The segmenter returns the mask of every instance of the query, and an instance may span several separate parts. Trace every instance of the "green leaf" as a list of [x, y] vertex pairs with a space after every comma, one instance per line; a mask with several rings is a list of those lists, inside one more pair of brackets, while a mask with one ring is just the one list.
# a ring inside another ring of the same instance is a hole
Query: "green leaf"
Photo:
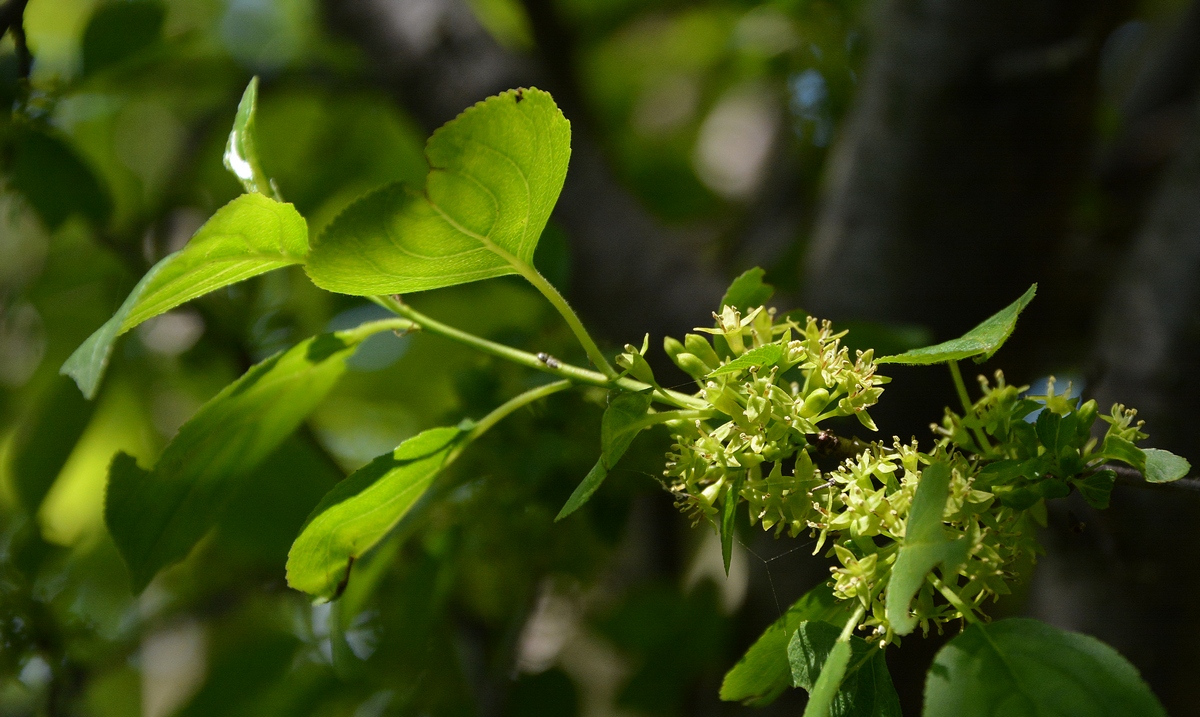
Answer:
[[984, 717], [1007, 715], [1137, 715], [1141, 717], [1165, 716], [1165, 711], [1134, 667], [1112, 648], [1089, 636], [1063, 631], [1032, 619], [1008, 619], [989, 624], [973, 624], [939, 651], [927, 676], [923, 717]]
[[641, 421], [646, 415], [652, 400], [649, 393], [621, 393], [613, 399], [602, 417], [601, 430], [601, 457], [573, 492], [554, 521], [562, 520], [577, 510], [589, 500], [626, 451], [638, 433], [646, 427]]
[[112, 212], [112, 201], [107, 188], [97, 174], [66, 137], [52, 129], [37, 127], [18, 126], [7, 129], [10, 135], [0, 148], [6, 152], [5, 178], [9, 186], [22, 194], [50, 230], [55, 231], [68, 219], [75, 215], [83, 216], [94, 225], [101, 226], [107, 222]]
[[71, 376], [88, 399], [94, 397], [111, 355], [116, 338], [146, 320], [217, 289], [284, 266], [303, 263], [308, 252], [306, 222], [290, 204], [280, 203], [258, 194], [241, 195], [223, 207], [200, 228], [183, 249], [162, 259], [140, 280], [113, 317], [88, 338], [65, 362], [59, 373]]
[[723, 506], [720, 528], [723, 561], [726, 574], [728, 576], [732, 552], [732, 546], [735, 535], [737, 506], [740, 500], [740, 492], [744, 478], [744, 473], [739, 471], [732, 478]]
[[979, 362], [989, 359], [1007, 340], [1015, 328], [1019, 315], [1035, 296], [1038, 284], [1034, 284], [1016, 301], [992, 316], [959, 338], [932, 346], [912, 350], [896, 355], [876, 359], [876, 363], [896, 363], [912, 365], [927, 365], [972, 358]]
[[111, 466], [105, 509], [107, 527], [130, 571], [134, 592], [140, 592], [161, 569], [183, 558], [219, 519], [229, 499], [258, 465], [293, 432], [312, 409], [319, 404], [345, 370], [345, 361], [365, 338], [395, 323], [383, 320], [347, 331], [313, 337], [257, 365], [202, 406], [169, 443], [151, 472], [139, 468], [132, 457], [119, 453]]
[[442, 427], [425, 431], [403, 442], [392, 452], [379, 456], [332, 489], [316, 507], [290, 550], [287, 563], [287, 580], [291, 587], [325, 600], [336, 598], [344, 588], [353, 562], [381, 540], [404, 516], [425, 492], [467, 434], [462, 427]]
[[37, 405], [28, 413], [21, 417], [10, 448], [12, 458], [11, 473], [15, 490], [28, 515], [36, 515], [41, 504], [92, 418], [96, 404], [85, 400], [68, 379], [56, 377], [52, 383], [38, 399]]
[[1139, 448], [1127, 439], [1110, 433], [1106, 436], [1100, 452], [1107, 458], [1123, 462], [1135, 468], [1145, 475], [1147, 471], [1147, 452]]
[[759, 306], [765, 305], [774, 294], [775, 290], [773, 286], [762, 281], [765, 271], [761, 268], [755, 267], [748, 270], [736, 278], [728, 288], [721, 301], [720, 311], [726, 306], [731, 306], [743, 314]]
[[[838, 643], [841, 628], [822, 621], [808, 621], [800, 624], [788, 645], [788, 658], [791, 666], [793, 683], [811, 693], [807, 715], [811, 713], [841, 717], [901, 717], [899, 701], [886, 664], [884, 651], [860, 638], [852, 636], [848, 643]], [[848, 665], [843, 666], [839, 689], [828, 691], [837, 676], [838, 664], [828, 662], [835, 650], [849, 655]], [[824, 666], [832, 664], [833, 669], [826, 678]], [[823, 690], [818, 696], [818, 686]], [[849, 648], [837, 648], [845, 644]]]
[[246, 192], [253, 194], [271, 195], [273, 191], [270, 181], [262, 168], [257, 149], [256, 140], [255, 120], [257, 105], [258, 77], [254, 76], [248, 84], [239, 103], [223, 157], [224, 165], [242, 184]]
[[945, 462], [935, 462], [923, 470], [913, 501], [906, 526], [906, 532], [888, 583], [885, 602], [887, 617], [897, 634], [907, 635], [916, 627], [917, 619], [909, 614], [909, 606], [930, 572], [940, 563], [949, 571], [966, 560], [970, 542], [963, 538], [951, 540], [945, 536], [943, 515], [949, 494], [951, 469]]
[[775, 700], [792, 682], [792, 673], [789, 667], [788, 647], [790, 638], [803, 621], [821, 621], [835, 625], [839, 630], [852, 615], [845, 601], [839, 601], [834, 597], [831, 584], [826, 581], [809, 591], [788, 609], [785, 614], [768, 627], [724, 678], [720, 693], [721, 700], [743, 702], [751, 706], [765, 706]]
[[1080, 494], [1089, 505], [1097, 509], [1105, 509], [1109, 507], [1112, 488], [1115, 484], [1116, 476], [1115, 472], [1110, 470], [1102, 470], [1074, 483]]
[[1146, 482], [1159, 483], [1175, 481], [1187, 476], [1191, 469], [1190, 463], [1184, 458], [1165, 450], [1152, 448], [1144, 450], [1145, 458], [1145, 467], [1144, 474]]
[[99, 6], [89, 20], [80, 44], [82, 70], [85, 75], [90, 75], [103, 68], [117, 64], [155, 45], [160, 39], [166, 14], [164, 6], [159, 2], [148, 0], [134, 0], [130, 2], [110, 3]]
[[[802, 717], [833, 717], [833, 703], [838, 694], [850, 660], [852, 649], [848, 641], [836, 641], [821, 662], [819, 675], [809, 691], [810, 696]], [[789, 646], [789, 658], [793, 655], [793, 646], [797, 644], [797, 638], [802, 634], [799, 629]], [[796, 652], [804, 652], [804, 648], [800, 647]]]
[[748, 351], [737, 358], [723, 365], [709, 373], [709, 377], [738, 372], [743, 370], [747, 370], [753, 367], [760, 367], [772, 365], [778, 362], [784, 356], [784, 347], [777, 343], [771, 343]]
[[306, 269], [315, 284], [330, 291], [359, 295], [405, 293], [426, 290], [515, 273], [531, 273], [535, 247], [561, 190], [570, 154], [570, 126], [547, 92], [531, 89], [507, 91], [473, 106], [432, 134], [425, 151], [431, 169], [423, 194], [399, 185], [390, 185], [359, 200], [334, 221], [316, 242]]

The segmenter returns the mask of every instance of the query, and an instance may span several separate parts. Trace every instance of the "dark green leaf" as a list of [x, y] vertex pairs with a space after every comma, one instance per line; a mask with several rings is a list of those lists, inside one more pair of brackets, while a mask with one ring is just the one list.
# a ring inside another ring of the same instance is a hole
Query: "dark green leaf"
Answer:
[[1098, 509], [1105, 509], [1109, 507], [1111, 492], [1116, 480], [1116, 473], [1110, 470], [1102, 470], [1082, 480], [1078, 480], [1074, 483], [1080, 494], [1091, 507]]
[[1019, 459], [1008, 459], [989, 463], [983, 466], [977, 475], [973, 486], [981, 490], [989, 490], [994, 486], [1000, 486], [1010, 483], [1023, 475], [1026, 461]]
[[986, 717], [1006, 715], [1136, 715], [1140, 717], [1166, 716], [1163, 708], [1133, 666], [1110, 647], [1090, 637], [1061, 630], [1031, 619], [1008, 619], [989, 624], [973, 624], [938, 652], [926, 682], [924, 717]]
[[290, 204], [280, 203], [258, 194], [247, 194], [239, 197], [223, 207], [196, 232], [185, 248], [162, 259], [141, 279], [113, 317], [88, 338], [63, 365], [61, 373], [72, 376], [87, 398], [94, 397], [110, 357], [116, 338], [146, 320], [217, 289], [284, 266], [303, 263], [308, 250], [306, 223]]
[[392, 452], [380, 456], [340, 483], [326, 495], [313, 511], [290, 551], [287, 564], [287, 577], [289, 586], [325, 600], [336, 598], [343, 588], [353, 562], [382, 539], [404, 516], [424, 493], [467, 434], [460, 427], [442, 427], [425, 431], [403, 442]]
[[1035, 296], [1038, 285], [1034, 284], [1016, 301], [992, 316], [959, 338], [932, 346], [911, 350], [901, 354], [879, 358], [876, 363], [896, 363], [914, 365], [938, 364], [972, 357], [979, 362], [989, 359], [1007, 340], [1015, 328], [1019, 315]]
[[64, 378], [56, 378], [39, 401], [32, 414], [22, 418], [12, 445], [12, 462], [11, 469], [17, 494], [28, 514], [35, 515], [44, 498], [62, 469], [75, 446], [91, 419], [95, 404], [84, 399], [70, 381]]
[[736, 278], [729, 287], [722, 299], [718, 312], [726, 306], [730, 306], [743, 313], [766, 304], [774, 294], [775, 290], [773, 286], [762, 281], [765, 271], [757, 266], [748, 270]]
[[570, 126], [548, 94], [535, 89], [509, 91], [475, 105], [434, 133], [425, 148], [431, 170], [423, 194], [396, 184], [377, 191], [351, 206], [328, 227], [317, 242], [306, 269], [315, 284], [334, 292], [361, 295], [415, 292], [531, 270], [536, 245], [561, 190], [570, 153]]
[[909, 614], [909, 606], [930, 572], [940, 563], [949, 571], [966, 559], [970, 544], [964, 537], [953, 541], [947, 538], [944, 530], [943, 515], [949, 494], [951, 469], [945, 462], [935, 462], [923, 470], [913, 501], [906, 526], [906, 532], [888, 583], [886, 595], [886, 614], [896, 633], [906, 635], [916, 627], [917, 619]]
[[[833, 704], [840, 690], [851, 656], [852, 650], [848, 641], [836, 641], [821, 662], [820, 671], [815, 682], [810, 690], [809, 700], [802, 717], [833, 717]], [[795, 636], [789, 646], [789, 655], [791, 659], [794, 654], [807, 652], [801, 646], [794, 652], [792, 647], [798, 644]], [[797, 638], [802, 634], [798, 629]]]
[[112, 211], [112, 203], [107, 190], [92, 169], [66, 139], [51, 130], [23, 128], [13, 133], [9, 163], [6, 167], [10, 186], [24, 196], [50, 230], [57, 230], [69, 217], [81, 215], [97, 226], [106, 223]]
[[760, 367], [773, 365], [783, 357], [784, 347], [777, 343], [772, 343], [750, 350], [733, 360], [712, 371], [709, 376], [715, 376], [737, 372], [755, 367]]
[[[839, 689], [827, 704], [827, 711], [818, 713], [839, 717], [901, 717], [899, 701], [886, 664], [884, 651], [860, 638], [852, 636], [849, 641], [850, 659]], [[838, 640], [841, 628], [822, 621], [809, 621], [800, 624], [788, 645], [788, 656], [792, 672], [793, 684], [813, 693], [823, 673], [823, 669]], [[809, 703], [814, 711], [818, 709], [818, 701], [814, 694]]]
[[740, 493], [745, 474], [739, 471], [732, 478], [722, 509], [722, 515], [720, 525], [720, 533], [723, 561], [726, 574], [728, 576], [732, 552], [732, 546], [735, 535], [737, 507], [740, 501]]
[[1165, 450], [1151, 448], [1144, 450], [1145, 460], [1145, 466], [1144, 475], [1147, 482], [1156, 483], [1171, 482], [1187, 476], [1191, 469], [1190, 463], [1184, 458]]
[[116, 64], [151, 46], [159, 40], [165, 16], [165, 9], [161, 3], [147, 0], [134, 0], [127, 2], [116, 2], [104, 4], [97, 8], [89, 21], [81, 42], [82, 66], [84, 75], [91, 74], [105, 67]]
[[568, 499], [554, 520], [559, 521], [573, 513], [588, 501], [623, 455], [636, 436], [646, 426], [641, 422], [645, 417], [652, 401], [650, 393], [621, 393], [614, 398], [605, 412], [601, 424], [601, 457]]
[[284, 676], [291, 665], [300, 641], [288, 633], [270, 632], [260, 629], [242, 633], [238, 641], [213, 656], [202, 686], [180, 711], [176, 712], [177, 717], [201, 717], [255, 714], [254, 700]]
[[792, 635], [803, 621], [823, 621], [837, 626], [839, 630], [852, 615], [845, 602], [835, 599], [830, 582], [825, 582], [812, 589], [790, 607], [786, 613], [764, 631], [733, 668], [725, 675], [720, 692], [721, 700], [740, 701], [753, 706], [763, 706], [771, 702], [793, 682], [789, 666], [788, 645]]
[[135, 593], [142, 591], [158, 571], [184, 557], [201, 537], [218, 521], [227, 502], [239, 486], [325, 396], [345, 370], [345, 361], [366, 337], [391, 326], [393, 322], [378, 322], [347, 331], [313, 337], [259, 364], [203, 405], [167, 446], [151, 472], [139, 468], [134, 459], [122, 453], [112, 463], [104, 513], [109, 531], [129, 568]]
[[223, 157], [224, 165], [242, 184], [246, 192], [270, 196], [274, 193], [269, 179], [262, 168], [257, 149], [255, 124], [258, 84], [258, 77], [253, 77], [247, 86], [239, 103]]

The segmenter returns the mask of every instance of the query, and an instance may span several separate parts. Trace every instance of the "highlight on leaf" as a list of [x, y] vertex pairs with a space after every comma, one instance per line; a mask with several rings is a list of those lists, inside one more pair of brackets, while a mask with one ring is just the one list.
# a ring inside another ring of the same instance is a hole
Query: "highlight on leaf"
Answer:
[[515, 273], [532, 275], [535, 248], [564, 183], [570, 152], [570, 126], [547, 92], [532, 88], [509, 91], [480, 102], [437, 130], [429, 140], [425, 152], [431, 168], [424, 189], [393, 185], [381, 189], [352, 204], [318, 237], [306, 269], [315, 284], [331, 291], [359, 295], [406, 293], [427, 290]]
[[916, 365], [925, 365], [943, 363], [969, 358], [982, 362], [992, 357], [1003, 345], [1015, 329], [1019, 315], [1036, 295], [1037, 284], [1033, 284], [1020, 298], [984, 321], [961, 337], [932, 346], [907, 351], [901, 354], [882, 357], [876, 361], [883, 364], [894, 363]]
[[351, 330], [313, 337], [260, 363], [208, 401], [182, 426], [150, 471], [139, 468], [131, 457], [121, 455], [113, 462], [105, 504], [105, 520], [110, 533], [128, 567], [135, 593], [142, 591], [158, 571], [183, 558], [219, 519], [225, 505], [242, 481], [251, 480], [255, 468], [298, 427], [307, 415], [320, 403], [344, 372], [346, 361], [364, 339], [378, 332], [407, 327], [409, 322], [397, 319], [370, 323]]

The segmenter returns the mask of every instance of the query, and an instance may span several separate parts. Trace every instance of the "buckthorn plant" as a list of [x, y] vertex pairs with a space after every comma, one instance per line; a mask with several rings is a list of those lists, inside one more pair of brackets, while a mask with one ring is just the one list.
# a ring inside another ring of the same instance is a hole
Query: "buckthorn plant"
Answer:
[[[658, 426], [670, 439], [655, 479], [699, 531], [715, 531], [728, 572], [739, 518], [784, 540], [803, 538], [830, 562], [829, 574], [781, 616], [726, 674], [719, 694], [726, 700], [764, 705], [792, 686], [809, 692], [805, 717], [900, 714], [884, 653], [919, 631], [956, 634], [938, 653], [927, 678], [924, 715], [1156, 715], [1164, 711], [1132, 666], [1114, 650], [1092, 638], [1028, 619], [992, 619], [990, 607], [1028, 577], [1042, 551], [1037, 533], [1047, 522], [1047, 504], [1076, 492], [1095, 509], [1107, 508], [1119, 473], [1158, 483], [1177, 481], [1191, 469], [1185, 459], [1147, 445], [1148, 431], [1131, 406], [1099, 406], [1052, 380], [1042, 394], [1008, 382], [999, 370], [974, 382], [964, 369], [999, 352], [1036, 292], [1036, 286], [956, 340], [890, 355], [846, 348], [847, 332], [820, 317], [777, 308], [761, 268], [740, 275], [713, 309], [712, 322], [680, 337], [646, 337], [612, 356], [603, 350], [553, 283], [535, 268], [534, 255], [563, 185], [571, 154], [571, 126], [548, 93], [528, 87], [484, 99], [433, 133], [424, 150], [430, 169], [422, 184], [394, 183], [372, 191], [346, 207], [310, 243], [307, 223], [263, 169], [256, 150], [256, 81], [243, 95], [225, 153], [225, 164], [246, 190], [205, 222], [184, 247], [152, 266], [117, 311], [61, 367], [89, 399], [97, 393], [119, 338], [155, 316], [246, 279], [298, 264], [317, 288], [375, 303], [387, 316], [304, 339], [258, 363], [194, 412], [151, 466], [123, 453], [112, 460], [104, 502], [104, 521], [137, 592], [142, 593], [163, 570], [188, 557], [220, 521], [232, 495], [279, 449], [334, 388], [358, 349], [375, 335], [398, 334], [413, 342], [454, 341], [522, 372], [524, 388], [458, 423], [420, 431], [333, 485], [302, 522], [286, 556], [287, 585], [318, 603], [344, 601], [373, 576], [360, 568], [417, 518], [450, 520], [438, 477], [508, 416], [561, 392], [581, 392], [603, 401], [599, 456], [557, 514], [536, 516], [542, 523], [578, 520], [577, 510], [606, 490], [605, 480], [641, 433]], [[557, 311], [589, 365], [496, 342], [417, 309], [408, 301], [414, 294], [508, 275], [526, 280]], [[900, 364], [944, 372], [959, 398], [923, 436], [893, 436], [871, 414], [887, 396], [889, 367]], [[686, 387], [662, 385], [647, 357], [660, 350], [694, 382]]]

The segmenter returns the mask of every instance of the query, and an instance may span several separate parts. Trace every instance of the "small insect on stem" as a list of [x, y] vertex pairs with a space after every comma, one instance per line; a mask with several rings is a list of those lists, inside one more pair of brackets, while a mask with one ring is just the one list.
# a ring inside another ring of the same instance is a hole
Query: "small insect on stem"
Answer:
[[539, 361], [540, 361], [548, 367], [552, 369], [556, 369], [561, 368], [561, 362], [552, 356], [544, 352], [539, 352], [536, 356]]

